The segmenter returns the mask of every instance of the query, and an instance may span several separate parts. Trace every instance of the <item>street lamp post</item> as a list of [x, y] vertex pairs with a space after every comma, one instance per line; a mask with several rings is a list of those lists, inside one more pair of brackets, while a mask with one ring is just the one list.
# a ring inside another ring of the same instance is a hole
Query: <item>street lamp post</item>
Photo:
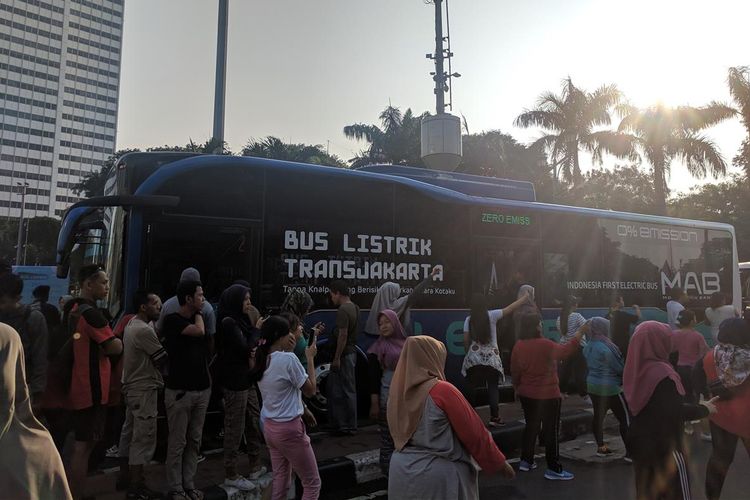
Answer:
[[24, 212], [25, 204], [25, 199], [27, 191], [29, 184], [26, 182], [22, 183], [18, 182], [16, 184], [22, 188], [22, 195], [21, 202], [19, 223], [17, 237], [17, 245], [16, 260], [15, 258], [16, 265], [20, 265], [21, 261], [22, 254], [22, 250], [25, 245], [23, 243]]
[[219, 0], [217, 42], [216, 68], [214, 113], [213, 126], [213, 139], [217, 144], [215, 153], [219, 154], [223, 152], [224, 136], [225, 102], [226, 79], [227, 46], [228, 24], [228, 0]]

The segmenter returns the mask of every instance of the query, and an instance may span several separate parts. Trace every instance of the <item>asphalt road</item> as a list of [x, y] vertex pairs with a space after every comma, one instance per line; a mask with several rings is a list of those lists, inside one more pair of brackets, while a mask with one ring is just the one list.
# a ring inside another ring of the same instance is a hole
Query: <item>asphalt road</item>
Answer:
[[[635, 496], [633, 468], [619, 459], [608, 463], [589, 463], [584, 460], [563, 459], [564, 466], [576, 475], [574, 480], [567, 482], [548, 481], [543, 478], [544, 470], [544, 458], [538, 458], [539, 468], [534, 471], [518, 474], [514, 480], [507, 480], [496, 477], [480, 477], [480, 498], [488, 500], [502, 499], [507, 500], [545, 499], [578, 500], [600, 499], [605, 500], [632, 500]], [[722, 500], [750, 500], [750, 460], [744, 448], [740, 445], [734, 462], [728, 474], [722, 495]], [[710, 452], [710, 443], [702, 442], [696, 437], [690, 439], [690, 476], [693, 499], [704, 499], [705, 466]], [[380, 480], [343, 493], [330, 500], [347, 499], [371, 500], [387, 498], [385, 480]], [[592, 436], [585, 436], [577, 440], [582, 448], [593, 446], [588, 441]]]

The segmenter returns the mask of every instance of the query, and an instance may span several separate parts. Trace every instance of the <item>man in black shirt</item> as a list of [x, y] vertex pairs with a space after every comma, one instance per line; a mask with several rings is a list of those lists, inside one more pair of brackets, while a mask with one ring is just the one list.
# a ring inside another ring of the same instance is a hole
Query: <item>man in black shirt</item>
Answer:
[[30, 306], [33, 309], [39, 310], [43, 314], [47, 324], [48, 333], [56, 332], [60, 325], [61, 321], [60, 311], [53, 305], [48, 302], [49, 300], [50, 286], [46, 285], [40, 285], [33, 289], [32, 294], [34, 300]]
[[208, 369], [209, 351], [203, 318], [201, 312], [205, 299], [200, 281], [188, 281], [179, 283], [177, 290], [177, 296], [180, 307], [179, 311], [168, 315], [164, 319], [161, 333], [166, 338], [165, 345], [168, 355], [168, 374], [165, 393], [165, 405], [167, 413], [169, 430], [166, 464], [167, 480], [170, 491], [168, 498], [184, 496], [195, 499], [199, 494], [194, 483], [204, 421], [210, 397], [210, 378]]
[[633, 305], [634, 315], [623, 310], [624, 306], [624, 298], [620, 295], [614, 298], [609, 314], [609, 318], [611, 323], [611, 331], [613, 343], [619, 348], [624, 358], [627, 356], [627, 352], [630, 340], [630, 335], [631, 327], [640, 321], [641, 317], [641, 312], [638, 305]]

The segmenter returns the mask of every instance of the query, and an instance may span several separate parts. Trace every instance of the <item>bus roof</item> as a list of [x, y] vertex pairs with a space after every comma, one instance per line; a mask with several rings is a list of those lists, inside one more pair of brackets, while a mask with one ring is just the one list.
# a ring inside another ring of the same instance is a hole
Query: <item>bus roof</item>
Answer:
[[[169, 181], [189, 172], [193, 172], [221, 165], [236, 168], [268, 168], [276, 171], [285, 170], [290, 173], [309, 173], [339, 179], [365, 178], [403, 185], [419, 191], [429, 196], [448, 202], [461, 204], [480, 205], [484, 207], [510, 207], [532, 209], [536, 211], [586, 215], [596, 217], [651, 223], [677, 225], [705, 229], [719, 229], [729, 231], [734, 235], [734, 228], [729, 224], [614, 211], [511, 199], [501, 199], [483, 194], [475, 194], [464, 192], [432, 182], [426, 182], [430, 176], [417, 180], [417, 175], [404, 176], [402, 169], [407, 167], [390, 166], [395, 171], [387, 173], [388, 169], [384, 165], [377, 168], [352, 170], [348, 169], [252, 157], [189, 154], [188, 158], [173, 160], [156, 170], [137, 187], [135, 195], [144, 195], [157, 194], [159, 189]], [[154, 155], [154, 162], [161, 153], [143, 153], [139, 155]]]

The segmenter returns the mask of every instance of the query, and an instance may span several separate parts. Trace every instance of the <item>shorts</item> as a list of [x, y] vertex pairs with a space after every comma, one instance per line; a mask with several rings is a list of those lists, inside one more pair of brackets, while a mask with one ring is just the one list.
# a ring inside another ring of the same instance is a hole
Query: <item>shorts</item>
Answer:
[[76, 441], [87, 442], [99, 442], [104, 436], [107, 412], [105, 406], [100, 405], [96, 405], [85, 409], [70, 411], [72, 426]]

